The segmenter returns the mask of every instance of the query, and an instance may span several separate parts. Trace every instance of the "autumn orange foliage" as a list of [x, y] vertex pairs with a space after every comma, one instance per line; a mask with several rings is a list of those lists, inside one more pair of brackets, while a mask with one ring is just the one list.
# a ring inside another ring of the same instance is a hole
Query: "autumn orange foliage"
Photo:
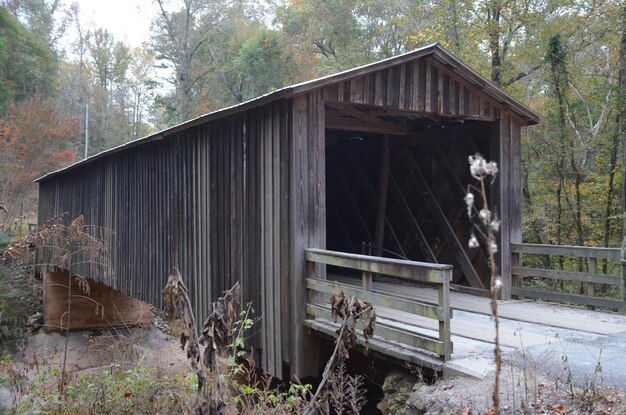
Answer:
[[4, 202], [7, 212], [3, 222], [10, 222], [20, 214], [20, 206], [24, 204], [24, 211], [35, 210], [36, 205], [34, 196], [36, 189], [33, 180], [47, 172], [60, 168], [74, 161], [76, 153], [72, 145], [79, 133], [79, 121], [74, 117], [65, 116], [54, 102], [37, 98], [8, 106], [0, 119], [0, 141], [2, 145], [0, 153], [0, 201]]

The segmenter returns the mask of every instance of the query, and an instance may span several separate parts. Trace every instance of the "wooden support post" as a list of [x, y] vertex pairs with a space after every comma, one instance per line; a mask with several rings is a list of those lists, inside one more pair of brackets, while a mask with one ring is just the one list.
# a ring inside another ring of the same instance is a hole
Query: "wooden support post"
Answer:
[[[523, 253], [519, 252], [512, 252], [512, 259], [511, 257], [512, 264], [512, 268], [517, 268], [522, 267], [523, 263]], [[513, 287], [518, 288], [523, 288], [523, 275], [512, 274], [512, 281]], [[518, 295], [515, 297], [519, 300], [523, 299], [523, 297]]]
[[450, 281], [452, 278], [452, 270], [448, 270], [447, 275], [442, 284], [437, 285], [438, 293], [438, 304], [441, 308], [443, 317], [439, 322], [439, 340], [443, 343], [444, 347], [443, 353], [440, 356], [444, 362], [450, 360], [452, 352], [450, 319], [450, 306], [449, 291]]
[[367, 291], [372, 291], [372, 273], [368, 271], [363, 271], [362, 274], [362, 285], [364, 290]]
[[388, 139], [388, 136], [385, 136], [382, 143], [382, 157], [379, 178], [379, 187], [378, 202], [376, 226], [375, 233], [376, 242], [376, 247], [382, 249], [384, 244], [384, 237], [386, 210], [387, 194], [389, 178], [389, 157], [390, 151]]
[[[597, 265], [597, 258], [588, 258], [588, 270], [589, 274], [594, 274], [596, 273]], [[589, 282], [587, 285], [587, 295], [591, 297], [595, 297], [595, 287], [593, 282]], [[592, 305], [587, 305], [587, 308], [591, 310], [595, 310], [596, 307]]]

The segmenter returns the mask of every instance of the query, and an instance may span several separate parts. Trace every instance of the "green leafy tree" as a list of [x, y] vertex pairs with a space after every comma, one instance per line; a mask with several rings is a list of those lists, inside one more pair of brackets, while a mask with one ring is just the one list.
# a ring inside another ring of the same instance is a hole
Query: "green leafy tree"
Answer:
[[167, 80], [175, 88], [174, 102], [167, 108], [168, 124], [187, 120], [193, 112], [194, 97], [199, 83], [207, 76], [208, 69], [203, 68], [198, 63], [198, 56], [200, 49], [212, 40], [217, 31], [217, 27], [222, 20], [228, 4], [220, 0], [203, 1], [199, 0], [183, 0], [180, 4], [172, 6], [165, 0], [156, 0], [160, 10], [157, 18], [153, 21], [152, 34], [150, 45], [162, 67], [170, 69], [173, 75]]
[[43, 96], [51, 96], [55, 93], [56, 87], [57, 60], [51, 50], [46, 44], [31, 33], [3, 7], [0, 7], [0, 111], [10, 102], [19, 102], [32, 97], [37, 94]]

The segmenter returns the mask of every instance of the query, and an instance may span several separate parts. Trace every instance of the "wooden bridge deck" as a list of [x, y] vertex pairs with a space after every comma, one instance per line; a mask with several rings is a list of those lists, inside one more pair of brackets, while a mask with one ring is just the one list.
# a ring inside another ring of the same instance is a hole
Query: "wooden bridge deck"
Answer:
[[[505, 351], [567, 341], [573, 338], [593, 339], [626, 331], [626, 314], [594, 311], [562, 305], [528, 300], [499, 301], [499, 312], [501, 319], [500, 341]], [[454, 313], [451, 322], [451, 329], [453, 348], [451, 360], [445, 364], [419, 349], [378, 338], [371, 340], [367, 347], [376, 352], [438, 371], [445, 371], [446, 367], [454, 368], [454, 372], [473, 373], [465, 363], [471, 355], [474, 361], [477, 351], [484, 351], [483, 355], [488, 356], [493, 344], [495, 335], [490, 313], [489, 299], [452, 291], [450, 295], [450, 305]], [[400, 331], [424, 335], [435, 335], [437, 328], [437, 321], [419, 316], [378, 306], [376, 310], [380, 321]], [[381, 291], [427, 303], [437, 303], [437, 290], [403, 283], [372, 281], [372, 292]], [[307, 320], [306, 325], [311, 329], [326, 336], [332, 336], [337, 326], [325, 319]], [[343, 285], [360, 286], [361, 280], [357, 277], [333, 274], [328, 276], [328, 281], [336, 281]]]

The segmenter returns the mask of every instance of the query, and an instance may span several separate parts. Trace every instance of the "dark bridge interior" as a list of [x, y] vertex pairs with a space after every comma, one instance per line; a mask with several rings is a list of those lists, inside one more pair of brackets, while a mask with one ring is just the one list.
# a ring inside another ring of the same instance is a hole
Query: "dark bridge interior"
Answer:
[[454, 265], [454, 283], [480, 290], [488, 287], [486, 246], [470, 250], [467, 245], [471, 228], [463, 198], [469, 183], [473, 183], [468, 167], [468, 156], [479, 152], [489, 159], [491, 122], [445, 120], [412, 114], [396, 114], [353, 107], [348, 110], [327, 104], [326, 142], [327, 220], [327, 248], [333, 250]]

